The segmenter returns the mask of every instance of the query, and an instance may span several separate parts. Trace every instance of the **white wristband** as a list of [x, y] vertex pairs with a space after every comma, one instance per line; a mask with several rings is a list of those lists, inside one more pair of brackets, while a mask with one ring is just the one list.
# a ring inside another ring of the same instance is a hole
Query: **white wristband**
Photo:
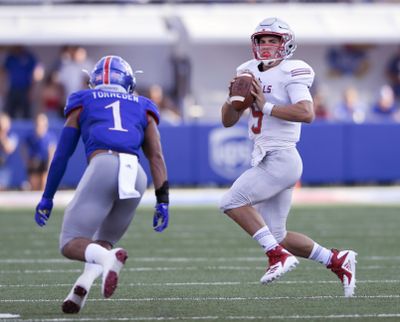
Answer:
[[231, 105], [232, 103], [231, 98], [229, 95], [226, 100], [226, 104]]
[[271, 115], [272, 110], [274, 106], [275, 105], [269, 102], [266, 102], [263, 107], [262, 110], [263, 114], [270, 115]]

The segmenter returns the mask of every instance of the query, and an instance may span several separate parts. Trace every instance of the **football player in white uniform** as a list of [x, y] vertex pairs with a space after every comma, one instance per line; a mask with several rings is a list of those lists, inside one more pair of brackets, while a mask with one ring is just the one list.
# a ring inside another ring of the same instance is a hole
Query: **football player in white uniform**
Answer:
[[[256, 102], [251, 106], [248, 124], [250, 138], [255, 142], [252, 157], [252, 167], [240, 176], [221, 200], [221, 210], [237, 223], [261, 245], [269, 260], [269, 266], [260, 281], [264, 284], [271, 282], [292, 269], [299, 263], [295, 256], [306, 258], [322, 263], [339, 277], [344, 287], [344, 296], [354, 296], [356, 255], [352, 250], [327, 249], [301, 233], [286, 231], [286, 222], [290, 210], [293, 189], [302, 172], [302, 161], [295, 144], [299, 141], [302, 122], [309, 123], [314, 119], [313, 101], [309, 90], [314, 80], [314, 70], [302, 60], [289, 60], [296, 48], [295, 37], [289, 26], [278, 18], [267, 18], [260, 23], [251, 37], [254, 58], [237, 67], [237, 74], [250, 71], [255, 77], [252, 92]], [[244, 112], [233, 109], [229, 97], [222, 107], [222, 122], [225, 127], [230, 127], [237, 123]]]

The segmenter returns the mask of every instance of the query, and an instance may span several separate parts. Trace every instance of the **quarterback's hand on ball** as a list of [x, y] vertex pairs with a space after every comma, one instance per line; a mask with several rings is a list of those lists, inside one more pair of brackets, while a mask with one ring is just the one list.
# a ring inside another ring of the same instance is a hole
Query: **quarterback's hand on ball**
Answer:
[[253, 88], [252, 93], [255, 98], [255, 103], [259, 110], [262, 110], [263, 107], [266, 102], [266, 99], [263, 93], [262, 87], [261, 84], [258, 79], [254, 78], [253, 81]]
[[42, 226], [46, 225], [46, 223], [50, 216], [53, 207], [53, 203], [52, 199], [42, 198], [40, 202], [38, 204], [36, 208], [35, 216], [35, 220], [38, 225], [42, 227]]
[[169, 215], [168, 204], [166, 203], [157, 203], [155, 207], [155, 211], [153, 219], [153, 227], [156, 232], [161, 232], [168, 227]]

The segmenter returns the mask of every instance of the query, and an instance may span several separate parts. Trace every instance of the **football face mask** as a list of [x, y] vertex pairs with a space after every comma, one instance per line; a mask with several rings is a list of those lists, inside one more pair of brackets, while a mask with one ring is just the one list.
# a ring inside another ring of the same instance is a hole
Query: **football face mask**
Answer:
[[263, 35], [256, 38], [255, 51], [257, 55], [257, 60], [268, 61], [283, 59], [283, 53], [284, 49], [283, 46], [283, 42], [280, 36], [268, 34], [269, 35]]

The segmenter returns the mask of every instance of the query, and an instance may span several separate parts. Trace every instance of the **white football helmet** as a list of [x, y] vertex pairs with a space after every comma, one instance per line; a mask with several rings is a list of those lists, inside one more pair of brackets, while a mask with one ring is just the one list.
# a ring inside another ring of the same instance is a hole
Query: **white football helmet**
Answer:
[[[263, 62], [264, 64], [269, 65], [277, 61], [286, 59], [292, 56], [297, 46], [294, 34], [287, 23], [277, 18], [267, 18], [258, 25], [251, 37], [253, 54], [255, 59]], [[260, 38], [264, 36], [272, 36], [270, 35], [279, 36], [281, 40], [279, 45], [267, 44], [260, 44]], [[271, 55], [269, 49], [273, 49], [275, 54]]]

